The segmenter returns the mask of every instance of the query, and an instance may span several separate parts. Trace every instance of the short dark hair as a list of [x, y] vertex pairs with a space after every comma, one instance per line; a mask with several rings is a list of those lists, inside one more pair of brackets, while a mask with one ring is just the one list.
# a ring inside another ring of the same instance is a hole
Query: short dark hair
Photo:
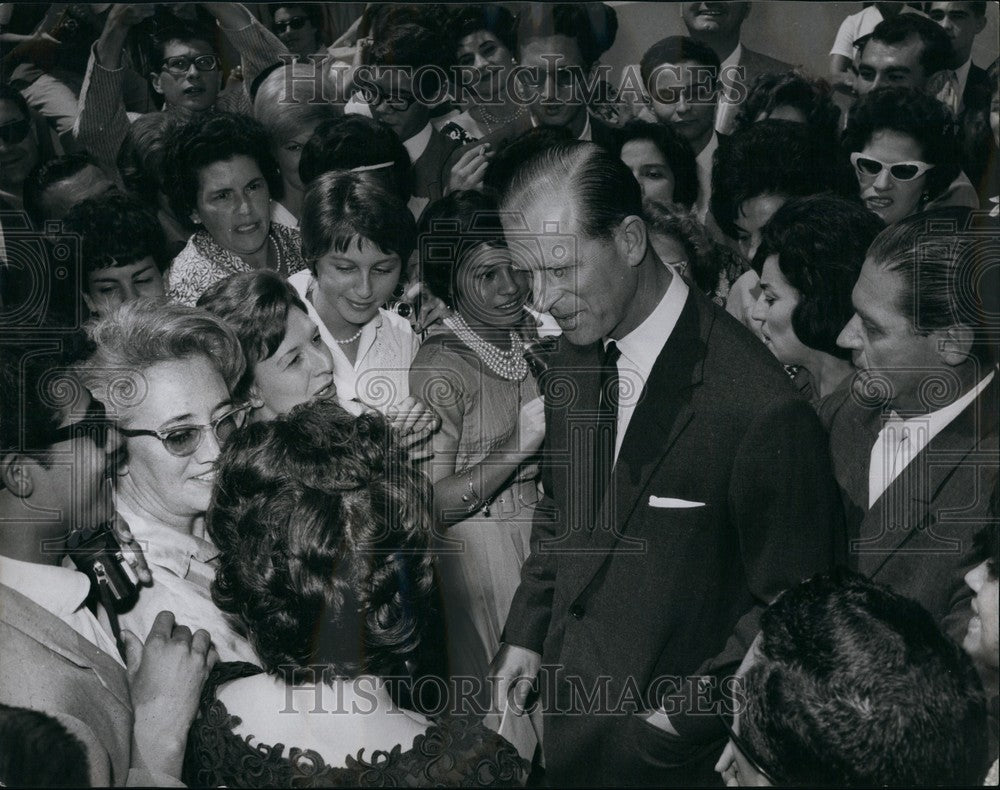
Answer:
[[653, 87], [650, 81], [655, 77], [658, 67], [668, 63], [674, 65], [684, 62], [692, 62], [713, 69], [713, 85], [719, 80], [720, 59], [713, 49], [706, 44], [686, 36], [669, 36], [658, 41], [649, 47], [643, 55], [640, 62], [640, 73], [644, 85], [651, 93]]
[[44, 193], [55, 183], [73, 177], [89, 166], [97, 167], [95, 160], [86, 152], [75, 152], [41, 162], [34, 167], [28, 175], [23, 185], [23, 197], [25, 210], [33, 222], [39, 225], [49, 218], [43, 204]]
[[[986, 0], [971, 0], [967, 3], [974, 15], [981, 17], [986, 15], [987, 4]], [[929, 14], [933, 5], [933, 2], [923, 2], [923, 10], [925, 14]]]
[[[83, 332], [76, 330], [58, 330], [52, 335], [56, 342], [43, 348], [14, 333], [0, 337], [0, 456], [12, 453], [25, 454], [47, 465], [49, 457], [48, 450], [54, 442], [53, 433], [63, 418], [60, 406], [65, 405], [64, 395], [80, 390], [82, 383], [69, 377], [72, 369], [86, 358], [92, 348]], [[41, 326], [32, 330], [44, 335], [54, 327], [43, 321]]]
[[164, 157], [166, 153], [166, 143], [169, 131], [181, 123], [174, 117], [166, 113], [158, 112], [144, 114], [131, 123], [126, 137], [119, 150], [116, 162], [118, 171], [126, 190], [140, 198], [151, 208], [159, 208], [159, 194], [162, 190]]
[[646, 140], [652, 142], [663, 156], [671, 171], [674, 179], [673, 202], [690, 209], [698, 199], [698, 176], [696, 158], [689, 142], [670, 126], [641, 120], [630, 120], [620, 131], [617, 136], [616, 154], [620, 157], [622, 149], [626, 143], [638, 140]]
[[74, 207], [65, 219], [65, 230], [80, 235], [83, 279], [84, 287], [88, 273], [111, 267], [130, 265], [151, 256], [161, 274], [170, 262], [163, 230], [155, 215], [134, 197], [121, 194], [110, 194], [86, 200]]
[[384, 173], [385, 186], [404, 201], [408, 200], [412, 192], [411, 162], [407, 150], [394, 130], [382, 121], [355, 114], [348, 114], [320, 124], [302, 149], [299, 167], [300, 180], [307, 186], [321, 174], [335, 170], [351, 170], [357, 167], [367, 167], [391, 162], [392, 166], [383, 170], [365, 171], [373, 175]]
[[837, 346], [836, 339], [854, 313], [851, 295], [871, 243], [885, 227], [885, 223], [876, 215], [858, 203], [828, 195], [820, 195], [793, 199], [784, 204], [764, 227], [754, 264], [776, 254], [778, 267], [789, 284], [799, 292], [800, 300], [792, 312], [791, 323], [796, 336], [805, 346], [849, 360], [851, 351]]
[[90, 765], [86, 749], [81, 741], [56, 719], [44, 712], [0, 703], [0, 782], [7, 787], [86, 787], [90, 785]]
[[952, 113], [942, 102], [916, 89], [901, 87], [883, 87], [870, 92], [859, 100], [850, 110], [842, 144], [847, 152], [861, 151], [876, 132], [889, 130], [912, 137], [922, 149], [923, 160], [935, 167], [926, 174], [926, 192], [931, 199], [943, 194], [961, 171], [959, 128]]
[[923, 44], [920, 62], [926, 77], [948, 67], [952, 57], [952, 48], [950, 40], [947, 35], [939, 25], [928, 18], [919, 14], [901, 13], [882, 20], [869, 34], [855, 43], [861, 55], [869, 42], [874, 41], [890, 46], [902, 44], [912, 36], [917, 35]]
[[562, 35], [575, 41], [582, 57], [584, 68], [589, 70], [593, 65], [614, 43], [618, 29], [617, 14], [613, 8], [602, 2], [586, 2], [582, 3], [530, 4], [521, 19], [518, 39], [521, 47], [530, 39]]
[[302, 2], [285, 2], [272, 4], [268, 7], [271, 14], [272, 23], [277, 12], [284, 8], [290, 8], [299, 9], [303, 11], [308, 20], [319, 33], [322, 37], [323, 31], [323, 18], [322, 5], [305, 0]]
[[225, 322], [234, 332], [239, 341], [246, 363], [246, 371], [241, 382], [234, 387], [233, 395], [238, 400], [245, 397], [253, 381], [254, 369], [257, 364], [273, 355], [284, 338], [287, 328], [288, 310], [294, 307], [308, 314], [307, 308], [294, 288], [279, 274], [270, 270], [257, 270], [234, 274], [210, 286], [198, 299], [197, 307], [205, 309]]
[[283, 184], [269, 135], [260, 123], [247, 115], [225, 112], [206, 114], [176, 128], [168, 130], [164, 158], [163, 189], [178, 220], [193, 228], [190, 214], [196, 209], [201, 170], [217, 162], [228, 160], [236, 156], [247, 156], [256, 162], [269, 187], [271, 197], [277, 199], [282, 196]]
[[547, 126], [543, 125], [524, 131], [499, 148], [487, 165], [483, 180], [483, 190], [499, 200], [514, 174], [531, 156], [557, 142], [566, 142], [574, 139], [572, 132], [564, 126]]
[[449, 31], [452, 51], [455, 51], [463, 38], [477, 32], [484, 31], [491, 33], [513, 54], [517, 54], [517, 37], [519, 18], [504, 6], [488, 4], [472, 4], [461, 6], [453, 11]]
[[433, 29], [418, 24], [404, 23], [388, 27], [381, 37], [375, 39], [370, 47], [363, 52], [365, 66], [402, 69], [412, 77], [419, 73], [419, 79], [414, 86], [415, 95], [421, 103], [427, 104], [429, 100], [440, 96], [446, 84], [447, 71], [454, 60], [454, 52], [449, 46], [449, 42], [443, 29]]
[[480, 245], [506, 246], [499, 210], [495, 200], [481, 192], [468, 190], [453, 192], [427, 206], [422, 214], [418, 229], [421, 255], [420, 262], [423, 281], [435, 296], [452, 305], [456, 304], [457, 275], [462, 262], [466, 255]]
[[240, 619], [265, 670], [274, 673], [292, 667], [286, 682], [324, 682], [365, 673], [404, 674], [406, 661], [416, 654], [427, 625], [434, 586], [429, 523], [430, 482], [410, 464], [390, 425], [378, 413], [352, 417], [334, 402], [324, 401], [299, 406], [272, 421], [251, 424], [230, 439], [219, 458], [218, 480], [207, 515], [207, 530], [220, 551], [221, 563], [212, 586], [213, 599], [222, 611]]
[[359, 248], [365, 239], [387, 254], [394, 253], [398, 255], [402, 264], [401, 281], [405, 276], [407, 263], [416, 245], [416, 224], [411, 212], [400, 198], [360, 174], [340, 171], [321, 174], [310, 186], [305, 196], [300, 226], [303, 256], [314, 275], [317, 260], [333, 250], [343, 254], [353, 244]]
[[164, 57], [166, 46], [173, 41], [178, 41], [184, 43], [195, 41], [206, 43], [216, 52], [215, 36], [212, 31], [201, 25], [174, 17], [167, 23], [157, 28], [151, 37], [150, 46], [150, 64], [153, 69], [159, 69]]
[[[513, 213], [515, 206], [525, 205], [542, 196], [571, 195], [575, 206], [576, 230], [590, 238], [608, 238], [627, 216], [642, 216], [642, 199], [641, 188], [631, 172], [620, 159], [594, 143], [579, 141], [555, 142], [533, 154], [512, 175], [500, 203], [504, 212]], [[570, 229], [559, 229], [564, 234]]]
[[797, 69], [782, 73], [765, 73], [758, 75], [751, 85], [746, 99], [740, 106], [734, 121], [733, 132], [752, 125], [761, 114], [768, 116], [778, 107], [789, 106], [799, 110], [806, 119], [806, 124], [813, 128], [821, 137], [837, 143], [841, 113], [840, 109], [833, 101], [832, 87], [825, 80], [811, 77]]
[[1000, 312], [1000, 272], [994, 262], [997, 239], [996, 224], [964, 207], [947, 207], [934, 209], [908, 217], [884, 230], [874, 241], [868, 251], [868, 259], [889, 271], [895, 272], [903, 279], [902, 302], [898, 306], [917, 332], [930, 332], [958, 325], [971, 328], [974, 333], [973, 356], [984, 365], [991, 366], [997, 362], [998, 331], [996, 317]]
[[[712, 189], [710, 203], [712, 214], [722, 231], [734, 240], [740, 234], [735, 224], [742, 204], [752, 198], [770, 194], [793, 197], [829, 192], [858, 200], [857, 180], [850, 168], [837, 154], [836, 148], [807, 125], [783, 120], [766, 120], [754, 124], [734, 134], [717, 149], [712, 164]], [[781, 151], [781, 156], [775, 156], [774, 151]]]
[[786, 591], [763, 613], [759, 660], [746, 674], [746, 703], [739, 719], [741, 732], [776, 782], [793, 786], [904, 786], [981, 784], [988, 768], [988, 733], [986, 703], [974, 666], [964, 651], [944, 634], [923, 606], [859, 575], [844, 571], [817, 576]]

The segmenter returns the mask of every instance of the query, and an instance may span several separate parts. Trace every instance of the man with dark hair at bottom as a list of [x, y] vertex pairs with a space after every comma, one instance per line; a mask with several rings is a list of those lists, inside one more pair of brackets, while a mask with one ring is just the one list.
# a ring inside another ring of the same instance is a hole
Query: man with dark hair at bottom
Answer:
[[847, 560], [852, 568], [921, 603], [953, 639], [961, 642], [970, 618], [970, 593], [962, 577], [982, 559], [973, 546], [973, 535], [986, 516], [988, 495], [997, 480], [1000, 451], [998, 419], [998, 269], [994, 261], [997, 239], [996, 225], [977, 224], [977, 216], [967, 209], [949, 208], [925, 212], [885, 229], [872, 243], [851, 297], [855, 312], [836, 342], [852, 352], [857, 373], [831, 423], [830, 445], [836, 476], [843, 493], [848, 523]]
[[503, 200], [505, 234], [516, 266], [530, 273], [536, 310], [552, 313], [564, 332], [540, 381], [546, 400], [546, 451], [541, 476], [549, 500], [533, 527], [532, 546], [490, 675], [498, 677], [497, 700], [523, 705], [532, 679], [539, 678], [543, 709], [546, 771], [553, 785], [684, 785], [717, 783], [713, 768], [725, 732], [718, 718], [703, 714], [719, 702], [721, 678], [735, 670], [756, 633], [760, 612], [784, 589], [832, 565], [841, 513], [822, 429], [808, 403], [797, 396], [778, 362], [748, 331], [665, 267], [648, 240], [639, 186], [626, 165], [595, 145], [575, 141], [555, 144], [533, 155], [514, 173]]
[[120, 437], [72, 370], [84, 346], [79, 336], [70, 333], [20, 342], [8, 326], [0, 340], [0, 692], [0, 704], [36, 709], [55, 718], [86, 746], [93, 784], [138, 785], [177, 784], [187, 732], [195, 712], [201, 685], [217, 658], [209, 633], [175, 625], [173, 613], [161, 611], [147, 637], [123, 631], [123, 655], [87, 605], [92, 593], [88, 576], [61, 564], [67, 552], [67, 536], [75, 529], [93, 529], [114, 515], [111, 486]]
[[919, 604], [855, 574], [841, 572], [816, 577], [786, 592], [763, 614], [761, 636], [747, 660], [731, 738], [717, 767], [728, 785], [751, 786], [849, 787], [966, 786], [981, 785], [988, 769], [987, 714], [983, 692], [970, 658], [941, 632], [930, 615]]

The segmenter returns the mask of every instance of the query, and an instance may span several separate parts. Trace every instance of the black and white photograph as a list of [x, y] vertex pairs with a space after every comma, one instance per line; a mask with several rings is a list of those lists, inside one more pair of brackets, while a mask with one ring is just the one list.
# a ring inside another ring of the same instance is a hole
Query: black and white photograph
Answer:
[[1000, 775], [1000, 2], [716, 1], [712, 2], [0, 3], [0, 787], [997, 787]]

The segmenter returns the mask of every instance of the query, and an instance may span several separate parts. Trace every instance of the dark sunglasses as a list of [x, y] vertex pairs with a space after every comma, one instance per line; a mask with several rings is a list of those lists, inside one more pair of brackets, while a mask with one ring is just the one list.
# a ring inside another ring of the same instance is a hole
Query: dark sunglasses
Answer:
[[732, 725], [726, 715], [720, 712], [717, 716], [727, 731], [730, 740], [734, 746], [744, 757], [751, 766], [772, 786], [778, 787], [780, 784], [763, 765], [763, 761], [759, 757], [747, 740], [735, 732]]
[[285, 21], [275, 21], [272, 26], [273, 31], [277, 34], [283, 34], [287, 29], [298, 30], [302, 29], [308, 20], [306, 17], [294, 16]]
[[57, 428], [53, 433], [53, 444], [74, 439], [83, 434], [87, 434], [91, 436], [99, 447], [106, 447], [108, 442], [108, 434], [113, 425], [108, 419], [105, 407], [101, 402], [93, 400], [82, 418], [68, 425]]
[[388, 107], [393, 110], [402, 112], [408, 110], [416, 100], [416, 97], [408, 93], [390, 94], [379, 89], [366, 88], [362, 91], [362, 95], [365, 101], [373, 110], [384, 104]]
[[177, 56], [164, 59], [161, 64], [161, 70], [165, 70], [176, 76], [181, 76], [189, 72], [192, 63], [196, 70], [200, 72], [206, 72], [213, 71], [219, 68], [220, 60], [216, 55], [207, 54], [192, 58], [187, 56]]
[[865, 156], [859, 152], [853, 152], [850, 157], [852, 164], [860, 175], [871, 177], [876, 177], [884, 168], [888, 168], [890, 176], [897, 181], [911, 181], [934, 167], [934, 165], [919, 161], [909, 161], [896, 163], [891, 165], [869, 156]]
[[25, 139], [30, 131], [30, 120], [25, 118], [25, 119], [10, 122], [0, 125], [0, 141], [7, 144], [19, 144]]
[[206, 431], [211, 429], [220, 445], [226, 442], [231, 435], [245, 423], [250, 404], [244, 404], [238, 406], [207, 424], [196, 424], [182, 425], [163, 430], [117, 428], [120, 434], [127, 437], [151, 436], [160, 440], [166, 450], [172, 455], [179, 457], [191, 456], [201, 446]]

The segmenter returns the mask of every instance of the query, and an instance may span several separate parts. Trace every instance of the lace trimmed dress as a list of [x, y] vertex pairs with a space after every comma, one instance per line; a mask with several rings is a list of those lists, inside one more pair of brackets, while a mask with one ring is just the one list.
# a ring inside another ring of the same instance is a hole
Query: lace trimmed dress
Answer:
[[283, 744], [265, 745], [252, 736], [241, 737], [232, 730], [241, 723], [217, 698], [216, 689], [227, 682], [263, 673], [259, 667], [240, 662], [218, 663], [213, 669], [202, 690], [199, 712], [190, 729], [183, 767], [183, 780], [188, 787], [225, 786], [235, 788], [434, 786], [476, 787], [518, 787], [524, 785], [530, 768], [508, 741], [473, 719], [444, 717], [437, 720], [406, 749], [400, 744], [389, 751], [376, 750], [366, 757], [364, 748], [355, 756], [348, 756], [345, 767], [329, 767], [317, 752]]

